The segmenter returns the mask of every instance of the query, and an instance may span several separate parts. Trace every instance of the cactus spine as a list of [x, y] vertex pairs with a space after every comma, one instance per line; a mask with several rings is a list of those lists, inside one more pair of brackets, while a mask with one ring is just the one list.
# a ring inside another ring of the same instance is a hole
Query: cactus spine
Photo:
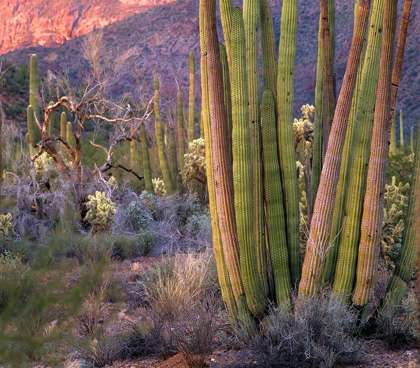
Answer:
[[190, 143], [194, 140], [195, 126], [194, 116], [195, 114], [195, 60], [193, 51], [190, 51], [189, 58], [189, 99], [188, 122], [188, 142]]
[[300, 256], [299, 233], [299, 208], [298, 185], [297, 181], [292, 120], [293, 122], [294, 82], [294, 73], [296, 49], [297, 17], [298, 5], [296, 0], [284, 0], [282, 7], [279, 51], [278, 66], [277, 89], [278, 121], [278, 132], [280, 164], [281, 175], [285, 201], [286, 226], [287, 230], [291, 279], [292, 285], [298, 283], [300, 279]]
[[404, 137], [403, 120], [403, 116], [402, 109], [400, 109], [400, 114], [399, 118], [400, 124], [400, 146], [401, 152], [404, 152]]
[[350, 297], [356, 274], [357, 253], [360, 236], [360, 229], [364, 196], [366, 184], [367, 165], [369, 161], [370, 145], [370, 138], [372, 134], [372, 125], [378, 81], [380, 56], [381, 52], [381, 31], [383, 24], [383, 18], [384, 0], [373, 0], [366, 52], [363, 68], [360, 94], [357, 107], [348, 165], [348, 187], [344, 210], [346, 216], [343, 220], [342, 230], [338, 250], [338, 254], [333, 292], [346, 300]]
[[142, 155], [143, 165], [143, 172], [145, 187], [147, 192], [151, 194], [154, 194], [152, 179], [152, 174], [150, 165], [150, 161], [148, 149], [147, 144], [147, 135], [146, 131], [145, 124], [143, 123], [140, 128], [141, 142]]
[[384, 11], [382, 43], [378, 84], [375, 107], [372, 139], [367, 177], [366, 192], [364, 201], [360, 240], [358, 252], [356, 285], [352, 300], [355, 305], [365, 306], [372, 297], [380, 246], [379, 245], [382, 238], [383, 214], [385, 178], [388, 152], [389, 120], [391, 101], [391, 89], [392, 61], [397, 12], [397, 4], [393, 1], [385, 1]]
[[302, 279], [299, 285], [299, 295], [312, 295], [320, 285], [321, 273], [325, 256], [328, 248], [327, 240], [330, 234], [335, 198], [341, 162], [341, 158], [351, 106], [358, 68], [369, 11], [369, 0], [360, 0], [357, 13], [356, 24], [353, 34], [347, 65], [334, 116], [333, 126], [336, 127], [331, 132], [320, 181], [313, 212], [310, 231], [302, 271]]
[[243, 6], [243, 18], [245, 38], [245, 70], [246, 74], [248, 97], [249, 117], [252, 171], [253, 209], [253, 228], [258, 270], [262, 290], [266, 298], [268, 298], [267, 258], [265, 240], [264, 207], [263, 194], [262, 161], [261, 133], [260, 128], [260, 106], [259, 102], [260, 94], [260, 82], [258, 62], [258, 28], [260, 17], [260, 7], [259, 0], [245, 0]]
[[168, 195], [172, 195], [174, 192], [174, 188], [170, 172], [165, 150], [165, 146], [164, 135], [160, 114], [160, 104], [159, 83], [158, 78], [156, 75], [154, 78], [154, 90], [155, 88], [154, 97], [155, 121], [155, 127], [156, 135], [158, 150], [159, 161], [166, 190]]
[[272, 265], [274, 280], [276, 302], [279, 304], [288, 303], [291, 285], [288, 256], [286, 227], [283, 203], [283, 196], [281, 179], [278, 174], [280, 169], [278, 155], [275, 110], [275, 103], [272, 91], [270, 89], [266, 89], [263, 94], [261, 109], [262, 141], [264, 160], [264, 191], [266, 207], [267, 236], [268, 244]]

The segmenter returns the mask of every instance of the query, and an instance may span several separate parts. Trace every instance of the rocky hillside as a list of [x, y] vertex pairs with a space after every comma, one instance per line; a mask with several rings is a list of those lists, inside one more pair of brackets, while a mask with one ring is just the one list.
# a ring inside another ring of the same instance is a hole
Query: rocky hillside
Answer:
[[[187, 95], [188, 71], [188, 52], [193, 49], [196, 55], [197, 77], [199, 68], [198, 0], [159, 1], [154, 3], [149, 0], [98, 0], [94, 1], [82, 0], [72, 0], [70, 7], [59, 6], [60, 0], [53, 2], [42, 0], [33, 1], [15, 0], [6, 0], [7, 6], [0, 11], [0, 19], [8, 19], [6, 23], [10, 24], [6, 35], [0, 36], [4, 40], [0, 52], [7, 60], [17, 64], [28, 61], [30, 53], [38, 53], [42, 70], [66, 71], [73, 79], [78, 79], [86, 66], [81, 57], [81, 35], [96, 27], [104, 26], [104, 36], [108, 49], [124, 49], [136, 46], [138, 56], [133, 59], [133, 63], [141, 70], [150, 86], [154, 72], [160, 74], [164, 93], [170, 98], [175, 97], [176, 87], [175, 79], [180, 83], [183, 94]], [[300, 106], [305, 103], [313, 103], [314, 97], [316, 54], [317, 50], [318, 2], [299, 0], [298, 46], [296, 63], [295, 110], [298, 116]], [[417, 49], [420, 41], [420, 6], [418, 2], [413, 2], [412, 14], [397, 107], [403, 109], [407, 128], [417, 122], [420, 116], [420, 88], [419, 61]], [[336, 57], [335, 70], [339, 86], [344, 72], [352, 34], [353, 16], [353, 1], [337, 1], [336, 30]], [[134, 76], [130, 69], [115, 91], [116, 95], [136, 90]], [[50, 20], [38, 23], [37, 27], [32, 26], [30, 22], [23, 22], [25, 27], [19, 26], [17, 30], [13, 26], [5, 12], [13, 12], [15, 18], [26, 17]], [[281, 3], [272, 0], [276, 37], [279, 38]], [[64, 18], [68, 24], [73, 19], [73, 26], [61, 32], [60, 25]], [[40, 7], [41, 2], [51, 4], [46, 17]], [[79, 9], [78, 16], [74, 18], [74, 11], [69, 9]], [[13, 32], [20, 35], [23, 42], [14, 37]], [[399, 15], [402, 10], [403, 1], [399, 1]], [[60, 38], [53, 37], [53, 33], [60, 34]], [[40, 46], [40, 41], [46, 41], [45, 46]], [[26, 33], [18, 30], [26, 27]], [[7, 53], [11, 48], [16, 51]], [[196, 90], [199, 94], [199, 82]], [[38, 31], [30, 31], [34, 27]], [[39, 14], [37, 18], [32, 14]]]

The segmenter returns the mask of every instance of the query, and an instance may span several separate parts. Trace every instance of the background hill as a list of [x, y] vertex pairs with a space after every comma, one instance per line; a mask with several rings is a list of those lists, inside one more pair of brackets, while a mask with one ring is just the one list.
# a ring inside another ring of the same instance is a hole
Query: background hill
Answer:
[[[81, 55], [81, 43], [84, 35], [96, 28], [103, 28], [106, 48], [121, 50], [136, 46], [138, 56], [132, 59], [133, 63], [151, 87], [154, 73], [160, 74], [163, 93], [169, 98], [174, 98], [177, 90], [177, 80], [185, 97], [188, 91], [188, 54], [191, 49], [195, 52], [197, 76], [199, 69], [198, 0], [162, 0], [158, 1], [142, 0], [73, 0], [65, 3], [61, 0], [55, 1], [35, 0], [6, 0], [6, 6], [0, 10], [0, 59], [6, 60], [16, 65], [28, 62], [31, 53], [38, 54], [41, 71], [45, 73], [49, 69], [68, 73], [73, 80], [78, 81], [86, 67]], [[317, 52], [318, 2], [299, 0], [298, 47], [297, 52], [295, 86], [295, 116], [299, 115], [300, 106], [305, 103], [313, 103], [314, 99], [316, 57]], [[420, 36], [420, 5], [414, 1], [404, 62], [404, 68], [398, 96], [397, 109], [403, 109], [407, 132], [410, 126], [418, 122], [420, 115], [420, 84], [418, 48]], [[353, 1], [336, 1], [336, 54], [335, 69], [339, 86], [344, 72], [352, 34], [353, 18]], [[132, 70], [127, 70], [126, 74], [113, 91], [117, 97], [131, 90], [135, 97], [137, 89]], [[281, 7], [281, 3], [273, 0], [272, 5], [277, 41], [279, 36]], [[403, 1], [399, 0], [399, 14], [401, 14]], [[9, 99], [2, 98], [7, 105]], [[200, 90], [197, 82], [197, 96]]]

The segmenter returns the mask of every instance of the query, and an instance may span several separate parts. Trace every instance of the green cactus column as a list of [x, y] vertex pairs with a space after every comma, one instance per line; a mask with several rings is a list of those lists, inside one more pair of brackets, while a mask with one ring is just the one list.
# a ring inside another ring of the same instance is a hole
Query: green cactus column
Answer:
[[250, 132], [252, 175], [253, 205], [253, 228], [258, 270], [262, 289], [267, 299], [269, 291], [267, 272], [267, 258], [265, 240], [264, 206], [263, 197], [262, 158], [260, 118], [260, 80], [258, 62], [258, 32], [260, 16], [260, 7], [259, 0], [245, 0], [243, 4], [243, 19], [245, 34], [245, 43], [246, 75], [248, 95], [248, 101]]
[[302, 277], [299, 287], [299, 296], [314, 294], [322, 285], [322, 271], [328, 247], [328, 240], [330, 233], [335, 201], [335, 195], [340, 172], [341, 160], [346, 133], [348, 120], [351, 108], [353, 93], [356, 82], [359, 63], [369, 12], [370, 0], [360, 0], [357, 13], [356, 25], [353, 34], [347, 65], [334, 116], [333, 127], [330, 136], [324, 164], [321, 174], [320, 182], [315, 202], [311, 224], [302, 271]]
[[[66, 140], [67, 136], [67, 120], [66, 113], [63, 111], [60, 116], [60, 137], [61, 137]], [[62, 155], [66, 152], [66, 149], [65, 149], [63, 144], [61, 144], [60, 147], [60, 151]]]
[[403, 116], [402, 109], [400, 109], [399, 121], [400, 123], [400, 148], [401, 152], [404, 152], [405, 147], [404, 146], [404, 137], [403, 120]]
[[253, 214], [253, 189], [251, 157], [251, 139], [249, 119], [246, 66], [245, 61], [245, 36], [242, 12], [236, 7], [233, 11], [231, 42], [232, 40], [231, 69], [232, 115], [232, 136], [233, 170], [234, 198], [237, 229], [240, 253], [241, 271], [247, 303], [250, 310], [255, 316], [261, 316], [266, 307], [267, 297], [262, 287], [258, 267], [253, 225], [254, 221]]
[[227, 58], [228, 59], [229, 71], [230, 73], [231, 44], [232, 22], [232, 17], [233, 9], [232, 0], [219, 0], [220, 12], [222, 26], [225, 43]]
[[195, 71], [195, 60], [193, 51], [190, 51], [189, 58], [189, 98], [188, 121], [188, 143], [190, 143], [194, 140], [195, 128]]
[[291, 286], [287, 242], [286, 225], [284, 212], [282, 184], [279, 174], [280, 169], [278, 156], [277, 137], [275, 110], [275, 103], [272, 91], [267, 88], [263, 94], [261, 109], [262, 143], [264, 160], [264, 189], [266, 208], [266, 215], [268, 247], [272, 264], [276, 302], [279, 304], [290, 303], [290, 292]]
[[[398, 257], [393, 275], [388, 285], [386, 293], [384, 297], [384, 303], [392, 302], [394, 306], [399, 305], [404, 297], [408, 282], [410, 282], [414, 274], [416, 262], [418, 258], [418, 245], [415, 240], [419, 233], [420, 229], [416, 227], [416, 221], [419, 215], [416, 210], [420, 209], [420, 138], [417, 138], [414, 155], [414, 174], [408, 208], [408, 213], [402, 238], [402, 246]], [[420, 137], [420, 123], [417, 130], [417, 137]]]
[[393, 114], [391, 122], [390, 142], [390, 155], [392, 156], [396, 155], [397, 151], [396, 142], [396, 133], [395, 118], [395, 114]]
[[178, 191], [182, 190], [182, 181], [181, 180], [181, 186], [179, 187], [178, 188], [179, 182], [179, 175], [177, 159], [176, 141], [175, 137], [175, 133], [173, 128], [170, 128], [170, 152], [171, 168], [171, 172], [172, 182], [177, 185], [176, 186], [176, 191]]
[[222, 67], [223, 79], [224, 97], [224, 101], [226, 113], [227, 120], [228, 134], [229, 146], [230, 152], [232, 149], [231, 145], [232, 135], [232, 111], [231, 90], [229, 72], [229, 68], [227, 55], [226, 48], [223, 44], [219, 45], [220, 51], [220, 59]]
[[382, 238], [384, 195], [388, 150], [389, 122], [391, 102], [391, 86], [392, 62], [397, 14], [397, 3], [393, 1], [386, 1], [384, 6], [383, 31], [378, 86], [375, 105], [374, 120], [372, 139], [367, 177], [366, 191], [363, 208], [360, 241], [358, 252], [356, 285], [352, 300], [355, 305], [364, 306], [372, 299], [377, 269], [377, 262], [379, 258], [380, 243]]
[[142, 155], [143, 165], [143, 172], [145, 187], [147, 192], [151, 194], [154, 194], [154, 192], [152, 180], [152, 174], [150, 165], [150, 161], [148, 148], [147, 143], [147, 137], [146, 128], [144, 122], [143, 123], [140, 128], [141, 142]]
[[1, 102], [0, 105], [0, 209], [1, 211], [2, 192], [3, 172], [3, 154], [2, 135], [2, 125], [3, 119]]
[[185, 142], [184, 138], [185, 134], [184, 124], [183, 111], [182, 100], [182, 96], [181, 92], [178, 92], [177, 97], [177, 110], [178, 140], [179, 164], [179, 168], [181, 172], [184, 168], [184, 163], [185, 157], [184, 159], [185, 151]]
[[275, 98], [277, 91], [276, 85], [277, 81], [277, 74], [276, 53], [273, 20], [271, 9], [269, 4], [269, 0], [261, 0], [260, 3], [261, 35], [262, 66], [262, 74], [264, 89], [270, 89]]
[[28, 132], [27, 136], [28, 136], [30, 144], [31, 144], [32, 148], [36, 148], [39, 141], [37, 134], [38, 131], [35, 125], [34, 109], [30, 104], [27, 108], [27, 126]]
[[280, 166], [285, 205], [286, 222], [289, 252], [291, 280], [292, 285], [296, 285], [300, 279], [300, 255], [299, 232], [299, 200], [294, 147], [293, 122], [294, 80], [294, 75], [296, 48], [297, 18], [298, 8], [298, 4], [297, 0], [284, 0], [282, 7], [279, 52], [277, 85], [278, 127], [278, 131]]
[[357, 257], [364, 196], [366, 185], [367, 166], [369, 161], [372, 126], [378, 82], [379, 66], [381, 51], [381, 34], [383, 19], [384, 0], [373, 0], [366, 51], [362, 75], [361, 89], [355, 119], [355, 127], [352, 138], [348, 167], [348, 185], [344, 208], [345, 216], [343, 220], [342, 231], [339, 244], [333, 292], [341, 297], [344, 301], [349, 300], [355, 280]]
[[72, 123], [71, 122], [67, 122], [66, 129], [66, 139], [72, 149], [74, 149], [75, 144], [75, 140], [72, 127]]
[[174, 192], [174, 188], [170, 172], [165, 150], [165, 146], [164, 135], [160, 114], [160, 104], [159, 83], [158, 76], [154, 76], [154, 90], [155, 88], [154, 97], [155, 121], [155, 129], [157, 142], [159, 161], [166, 190], [168, 195], [172, 195]]
[[232, 160], [229, 146], [226, 113], [224, 102], [223, 77], [220, 55], [219, 41], [217, 36], [216, 15], [216, 7], [215, 0], [205, 0], [203, 6], [205, 29], [205, 39], [207, 51], [207, 58], [211, 133], [213, 168], [213, 176], [215, 191], [217, 213], [220, 233], [222, 239], [223, 251], [234, 296], [237, 303], [242, 303], [244, 296], [244, 289], [241, 274], [238, 239], [235, 216], [232, 164]]
[[412, 126], [410, 130], [410, 150], [413, 155], [414, 153], [414, 127]]
[[[38, 70], [38, 62], [37, 55], [33, 54], [30, 59], [30, 94], [29, 105], [32, 107], [31, 116], [28, 115], [28, 130], [30, 141], [33, 147], [36, 148], [38, 143], [41, 138], [41, 133], [37, 128], [35, 124], [34, 113], [40, 121], [41, 118], [40, 115], [38, 100], [39, 87], [38, 86], [39, 81]], [[28, 105], [28, 113], [30, 111]], [[29, 125], [31, 123], [31, 128]]]

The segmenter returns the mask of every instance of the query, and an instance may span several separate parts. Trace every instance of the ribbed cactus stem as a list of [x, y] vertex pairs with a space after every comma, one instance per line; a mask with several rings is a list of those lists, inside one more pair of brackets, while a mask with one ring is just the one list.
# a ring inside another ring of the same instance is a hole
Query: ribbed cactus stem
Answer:
[[206, 169], [209, 197], [209, 201], [212, 229], [213, 245], [217, 266], [218, 277], [221, 290], [222, 297], [226, 305], [230, 319], [234, 324], [238, 314], [236, 301], [233, 292], [230, 280], [223, 250], [223, 246], [220, 231], [216, 205], [216, 200], [215, 183], [213, 173], [213, 162], [212, 151], [209, 97], [207, 63], [206, 55], [201, 57], [201, 71], [202, 103], [202, 111], [206, 148]]
[[260, 0], [261, 34], [262, 67], [262, 74], [264, 89], [270, 89], [275, 98], [277, 91], [276, 85], [277, 81], [277, 72], [276, 53], [273, 20], [271, 9], [269, 4], [269, 0]]
[[403, 116], [402, 109], [400, 109], [399, 121], [400, 123], [400, 148], [401, 152], [404, 152], [404, 135], [403, 120]]
[[284, 193], [286, 221], [287, 235], [289, 251], [290, 269], [292, 285], [298, 284], [300, 277], [300, 255], [299, 232], [299, 199], [294, 146], [293, 125], [294, 77], [296, 46], [298, 3], [297, 0], [284, 0], [282, 7], [277, 81], [278, 131], [280, 166], [282, 182], [282, 186]]
[[181, 172], [184, 168], [184, 164], [185, 146], [185, 142], [184, 138], [185, 134], [184, 121], [183, 115], [182, 96], [181, 92], [178, 92], [177, 97], [177, 110], [178, 140], [179, 164], [179, 168]]
[[203, 113], [201, 110], [200, 117], [200, 138], [204, 139], [205, 138], [204, 127], [203, 117]]
[[143, 165], [143, 172], [145, 187], [147, 192], [151, 194], [154, 194], [154, 192], [152, 180], [152, 174], [150, 165], [150, 161], [148, 148], [147, 143], [147, 137], [146, 128], [144, 124], [145, 123], [143, 123], [140, 128], [141, 142], [142, 155]]
[[395, 115], [394, 113], [391, 122], [390, 141], [390, 155], [392, 156], [396, 155], [397, 151], [396, 142], [396, 130], [395, 119]]
[[367, 166], [369, 161], [372, 130], [372, 124], [375, 108], [376, 93], [378, 85], [379, 65], [381, 53], [381, 42], [383, 19], [384, 0], [374, 0], [371, 14], [366, 52], [363, 68], [361, 88], [355, 119], [355, 127], [352, 138], [348, 167], [348, 185], [344, 208], [345, 216], [343, 220], [342, 231], [339, 244], [333, 292], [345, 301], [349, 300], [355, 280], [358, 249], [364, 197], [366, 186]]
[[72, 127], [72, 123], [71, 122], [67, 122], [66, 127], [66, 139], [70, 146], [70, 147], [74, 149], [74, 147], [75, 141]]
[[189, 98], [188, 121], [188, 142], [190, 143], [196, 138], [194, 137], [195, 131], [195, 60], [193, 51], [191, 51], [189, 55]]
[[277, 142], [275, 104], [274, 97], [272, 91], [268, 89], [263, 94], [261, 109], [262, 142], [264, 162], [264, 192], [266, 208], [266, 215], [268, 247], [272, 264], [276, 302], [279, 304], [289, 303], [290, 299], [290, 290], [291, 286], [287, 242], [287, 236], [283, 202], [283, 195], [281, 179], [279, 175], [280, 170], [279, 163]]
[[248, 105], [247, 80], [245, 57], [245, 34], [242, 13], [239, 8], [235, 8], [233, 12], [231, 42], [232, 40], [231, 69], [232, 115], [232, 136], [233, 170], [234, 198], [237, 229], [240, 252], [241, 271], [246, 298], [249, 309], [255, 316], [261, 316], [266, 307], [267, 297], [262, 290], [257, 264], [257, 257], [253, 229], [253, 190], [251, 157], [251, 140]]
[[155, 129], [157, 142], [159, 162], [166, 190], [168, 195], [172, 195], [174, 192], [174, 188], [172, 180], [166, 155], [164, 135], [160, 114], [160, 104], [159, 83], [158, 76], [154, 76], [154, 86], [155, 90], [154, 95], [155, 122]]
[[328, 144], [324, 165], [321, 174], [320, 182], [315, 202], [308, 241], [302, 271], [302, 279], [299, 285], [299, 295], [311, 295], [322, 285], [321, 278], [321, 273], [328, 247], [328, 238], [330, 234], [332, 218], [334, 209], [335, 195], [340, 170], [341, 160], [352, 99], [363, 42], [369, 10], [370, 0], [360, 0], [357, 15], [356, 23], [350, 48], [348, 61], [334, 116], [333, 127]]
[[258, 32], [260, 16], [260, 7], [259, 0], [245, 0], [243, 4], [243, 18], [245, 34], [245, 69], [247, 84], [250, 133], [252, 175], [253, 205], [253, 228], [258, 270], [262, 289], [267, 299], [269, 291], [267, 273], [267, 258], [265, 240], [264, 206], [263, 195], [262, 160], [261, 134], [260, 121], [260, 81], [258, 59]]
[[216, 205], [220, 232], [222, 240], [224, 254], [232, 289], [236, 302], [244, 295], [244, 291], [240, 269], [239, 250], [235, 217], [232, 163], [228, 139], [228, 131], [226, 121], [226, 112], [224, 104], [223, 77], [220, 59], [220, 51], [216, 23], [216, 7], [215, 0], [205, 0], [203, 8], [205, 23], [205, 31], [207, 54], [208, 77], [210, 110], [213, 169], [215, 188]]
[[[356, 82], [352, 100], [351, 108], [350, 112], [341, 161], [340, 173], [336, 192], [335, 205], [333, 214], [332, 225], [328, 243], [329, 247], [327, 254], [325, 268], [325, 274], [324, 279], [330, 285], [333, 281], [335, 271], [342, 226], [343, 211], [342, 210], [347, 192], [348, 174], [348, 164], [355, 121], [355, 117], [357, 108], [357, 102], [359, 97], [363, 66], [363, 61], [366, 49], [366, 42], [364, 42], [361, 58], [358, 69]], [[356, 3], [355, 8], [357, 9]]]
[[414, 153], [414, 127], [412, 126], [410, 130], [410, 150], [413, 155]]
[[[66, 129], [67, 131], [67, 120], [66, 113], [63, 111], [60, 116], [60, 137], [61, 137], [66, 140], [67, 136]], [[61, 155], [62, 153], [63, 155], [65, 151], [66, 151], [63, 145], [61, 143], [60, 148]]]
[[231, 146], [232, 132], [232, 109], [231, 94], [231, 90], [229, 72], [229, 68], [227, 54], [225, 45], [220, 44], [220, 59], [222, 67], [223, 77], [224, 99], [226, 114], [227, 118], [228, 136], [230, 152], [232, 148]]
[[177, 159], [177, 155], [176, 142], [175, 133], [173, 128], [170, 128], [170, 152], [171, 168], [171, 172], [172, 182], [177, 186], [175, 191], [179, 191], [183, 188], [179, 187], [178, 189], [179, 178], [179, 175]]
[[37, 129], [35, 126], [34, 110], [31, 104], [27, 108], [27, 123], [28, 135], [30, 143], [33, 148], [36, 148], [39, 140], [37, 140], [37, 136], [36, 131], [37, 133]]
[[230, 73], [231, 44], [232, 22], [232, 17], [233, 9], [232, 0], [219, 0], [220, 10], [221, 21], [222, 25], [227, 57], [228, 61], [229, 69]]
[[[32, 53], [30, 60], [30, 87], [29, 104], [33, 109], [32, 115], [36, 114], [37, 118], [40, 119], [40, 114], [38, 100], [39, 89], [38, 82], [39, 84], [38, 67], [38, 60], [36, 55]], [[29, 133], [30, 137], [32, 146], [35, 148], [37, 144], [41, 138], [41, 134], [37, 128], [34, 123], [33, 127], [33, 131]], [[27, 131], [29, 132], [29, 126]], [[34, 119], [34, 117], [31, 118]]]
[[360, 240], [358, 252], [355, 289], [352, 300], [355, 305], [364, 306], [372, 299], [380, 247], [382, 237], [384, 194], [388, 151], [389, 123], [389, 118], [391, 103], [391, 83], [393, 50], [395, 34], [397, 13], [397, 3], [393, 1], [386, 1], [384, 6], [383, 31], [378, 85], [375, 106], [374, 121], [365, 196], [364, 201]]

